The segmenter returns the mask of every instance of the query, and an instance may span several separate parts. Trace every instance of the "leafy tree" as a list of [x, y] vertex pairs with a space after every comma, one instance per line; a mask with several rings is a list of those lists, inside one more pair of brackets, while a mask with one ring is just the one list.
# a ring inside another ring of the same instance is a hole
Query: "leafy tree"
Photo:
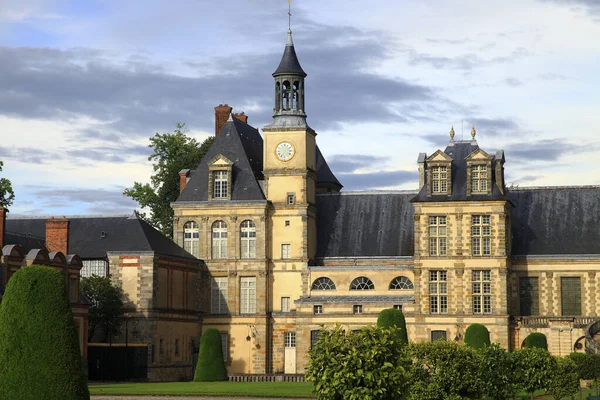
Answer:
[[465, 337], [464, 341], [467, 346], [477, 349], [479, 349], [490, 345], [490, 337], [488, 329], [484, 325], [475, 323], [477, 324], [472, 324], [466, 329], [465, 333]]
[[560, 400], [564, 397], [570, 396], [576, 393], [580, 386], [576, 363], [569, 357], [554, 357], [553, 369], [551, 371], [551, 377], [548, 385], [546, 389], [556, 400]]
[[484, 385], [482, 380], [479, 356], [475, 350], [461, 343], [442, 341], [437, 341], [430, 343], [421, 343], [410, 345], [409, 351], [414, 363], [411, 373], [412, 383], [408, 399], [413, 400], [441, 400], [480, 399], [483, 393]]
[[405, 318], [402, 312], [396, 309], [392, 308], [390, 309], [385, 309], [380, 312], [378, 316], [377, 322], [377, 326], [383, 328], [396, 328], [398, 331], [398, 336], [400, 343], [404, 344], [408, 344], [408, 338]]
[[226, 381], [228, 378], [223, 355], [221, 337], [219, 331], [213, 328], [209, 328], [204, 333], [201, 338], [197, 365], [194, 377], [194, 381], [199, 382]]
[[483, 379], [483, 383], [485, 398], [491, 400], [505, 400], [513, 397], [518, 388], [514, 385], [515, 376], [516, 378], [511, 355], [497, 343], [494, 343], [479, 349], [478, 353], [480, 357], [480, 369]]
[[398, 342], [397, 333], [392, 330], [375, 327], [365, 328], [355, 332], [347, 332], [338, 325], [329, 330], [325, 329], [320, 332], [319, 339], [310, 350], [310, 359], [306, 374], [307, 380], [313, 382], [316, 395], [319, 400], [392, 400], [403, 398], [407, 387], [407, 368], [409, 363], [404, 355], [405, 346]]
[[[0, 178], [0, 207], [4, 208], [8, 208], [13, 204], [14, 198], [14, 193], [12, 187], [11, 181], [6, 178]], [[3, 163], [4, 162], [0, 161], [0, 172], [2, 172]]]
[[87, 383], [83, 370], [77, 331], [71, 308], [63, 275], [58, 271], [50, 267], [33, 265], [19, 269], [9, 280], [0, 307], [0, 398], [28, 400], [49, 399], [81, 400], [89, 398]]
[[173, 233], [172, 221], [173, 217], [173, 211], [170, 204], [176, 200], [179, 195], [179, 172], [183, 169], [195, 169], [214, 141], [214, 137], [210, 137], [201, 144], [194, 139], [185, 135], [185, 124], [178, 123], [173, 133], [156, 134], [150, 140], [149, 147], [153, 149], [153, 154], [147, 158], [153, 163], [154, 174], [150, 177], [151, 183], [143, 184], [135, 181], [133, 188], [124, 190], [124, 194], [139, 203], [142, 208], [150, 208], [150, 216], [145, 213], [137, 213], [140, 217], [146, 220], [167, 236], [172, 237]]
[[591, 381], [594, 380], [596, 395], [598, 395], [598, 381], [600, 378], [600, 355], [595, 354], [577, 353], [571, 353], [568, 357], [573, 360], [576, 366], [576, 371], [578, 375], [579, 379]]
[[92, 339], [98, 328], [101, 328], [104, 333], [104, 342], [108, 337], [120, 334], [121, 320], [123, 313], [123, 306], [122, 293], [121, 289], [114, 284], [109, 277], [103, 277], [95, 276], [81, 278], [81, 292], [88, 298], [90, 305], [88, 319], [88, 340]]
[[542, 333], [538, 332], [534, 332], [534, 333], [529, 334], [526, 338], [524, 342], [524, 347], [527, 348], [533, 348], [533, 347], [547, 350], [548, 348], [546, 336]]
[[526, 392], [530, 394], [530, 398], [533, 399], [534, 392], [549, 387], [556, 360], [550, 355], [548, 351], [540, 348], [533, 347], [531, 348], [526, 348], [513, 352], [514, 362], [514, 367], [517, 372], [516, 381], [519, 386]]

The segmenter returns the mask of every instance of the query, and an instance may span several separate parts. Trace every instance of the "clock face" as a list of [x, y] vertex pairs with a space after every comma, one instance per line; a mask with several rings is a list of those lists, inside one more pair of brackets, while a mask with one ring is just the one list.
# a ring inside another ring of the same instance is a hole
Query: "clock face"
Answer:
[[281, 142], [277, 147], [275, 152], [277, 157], [281, 160], [284, 161], [288, 161], [292, 159], [295, 153], [295, 149], [294, 149], [293, 145], [287, 142]]

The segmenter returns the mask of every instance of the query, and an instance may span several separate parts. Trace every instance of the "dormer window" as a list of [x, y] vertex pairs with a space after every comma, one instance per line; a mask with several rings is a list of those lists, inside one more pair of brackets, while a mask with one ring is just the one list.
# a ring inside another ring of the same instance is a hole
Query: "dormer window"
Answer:
[[481, 149], [477, 149], [466, 158], [467, 166], [467, 195], [488, 195], [492, 193], [492, 163], [493, 157]]
[[438, 149], [435, 153], [425, 160], [427, 175], [427, 196], [438, 195], [452, 195], [452, 163], [453, 159], [447, 154]]
[[232, 170], [233, 162], [221, 155], [218, 155], [208, 163], [209, 168], [208, 191], [208, 200], [231, 200], [232, 184]]
[[471, 168], [471, 184], [472, 192], [480, 192], [487, 193], [488, 183], [488, 170], [487, 165], [472, 165]]
[[218, 199], [223, 199], [227, 198], [228, 181], [227, 178], [227, 171], [214, 171], [213, 174], [214, 189], [213, 194], [213, 198]]
[[431, 172], [432, 180], [432, 194], [447, 194], [447, 166], [439, 166], [431, 168], [432, 174]]

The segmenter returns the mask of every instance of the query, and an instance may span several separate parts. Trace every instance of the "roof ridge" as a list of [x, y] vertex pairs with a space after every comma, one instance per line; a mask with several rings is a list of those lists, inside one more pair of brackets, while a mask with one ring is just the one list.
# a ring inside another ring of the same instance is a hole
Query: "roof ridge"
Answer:
[[420, 192], [417, 190], [367, 190], [363, 191], [344, 191], [332, 193], [318, 193], [317, 196], [326, 196], [347, 195], [362, 195], [385, 194], [417, 194]]
[[[64, 215], [65, 219], [81, 219], [88, 218], [86, 219], [103, 218], [131, 218], [135, 213], [130, 214], [92, 214], [84, 215], [86, 214], [70, 215]], [[57, 215], [61, 214], [49, 215], [20, 215], [18, 214], [14, 215], [8, 214], [6, 219], [17, 220], [25, 220], [44, 219], [57, 218]], [[62, 215], [59, 217], [64, 217]]]
[[579, 186], [575, 185], [557, 186], [548, 185], [546, 186], [532, 186], [512, 187], [508, 186], [508, 191], [515, 191], [538, 190], [545, 190], [566, 189], [600, 189], [600, 185], [583, 185]]

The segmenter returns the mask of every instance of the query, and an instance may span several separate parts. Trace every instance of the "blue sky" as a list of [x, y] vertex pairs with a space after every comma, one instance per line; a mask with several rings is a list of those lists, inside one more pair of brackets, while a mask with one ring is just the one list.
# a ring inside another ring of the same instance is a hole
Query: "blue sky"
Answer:
[[[522, 186], [600, 184], [600, 56], [600, 3], [596, 0], [506, 0], [500, 3], [471, 0], [379, 0], [367, 3], [362, 0], [293, 0], [293, 32], [298, 56], [307, 75], [307, 121], [318, 133], [318, 142], [331, 167], [347, 190], [412, 189], [417, 185], [416, 159], [419, 152], [430, 154], [446, 146], [451, 125], [467, 138], [474, 123], [480, 147], [490, 152], [505, 149], [508, 182]], [[260, 128], [269, 122], [272, 103], [272, 74], [282, 54], [287, 26], [287, 1], [283, 0], [96, 1], [0, 0], [0, 158], [5, 165], [2, 175], [12, 181], [16, 194], [13, 214], [130, 213], [136, 205], [121, 195], [124, 188], [150, 177], [148, 138], [156, 132], [172, 131], [177, 122], [186, 122], [190, 135], [202, 140], [214, 133], [213, 107], [224, 102], [249, 115], [249, 123]]]

